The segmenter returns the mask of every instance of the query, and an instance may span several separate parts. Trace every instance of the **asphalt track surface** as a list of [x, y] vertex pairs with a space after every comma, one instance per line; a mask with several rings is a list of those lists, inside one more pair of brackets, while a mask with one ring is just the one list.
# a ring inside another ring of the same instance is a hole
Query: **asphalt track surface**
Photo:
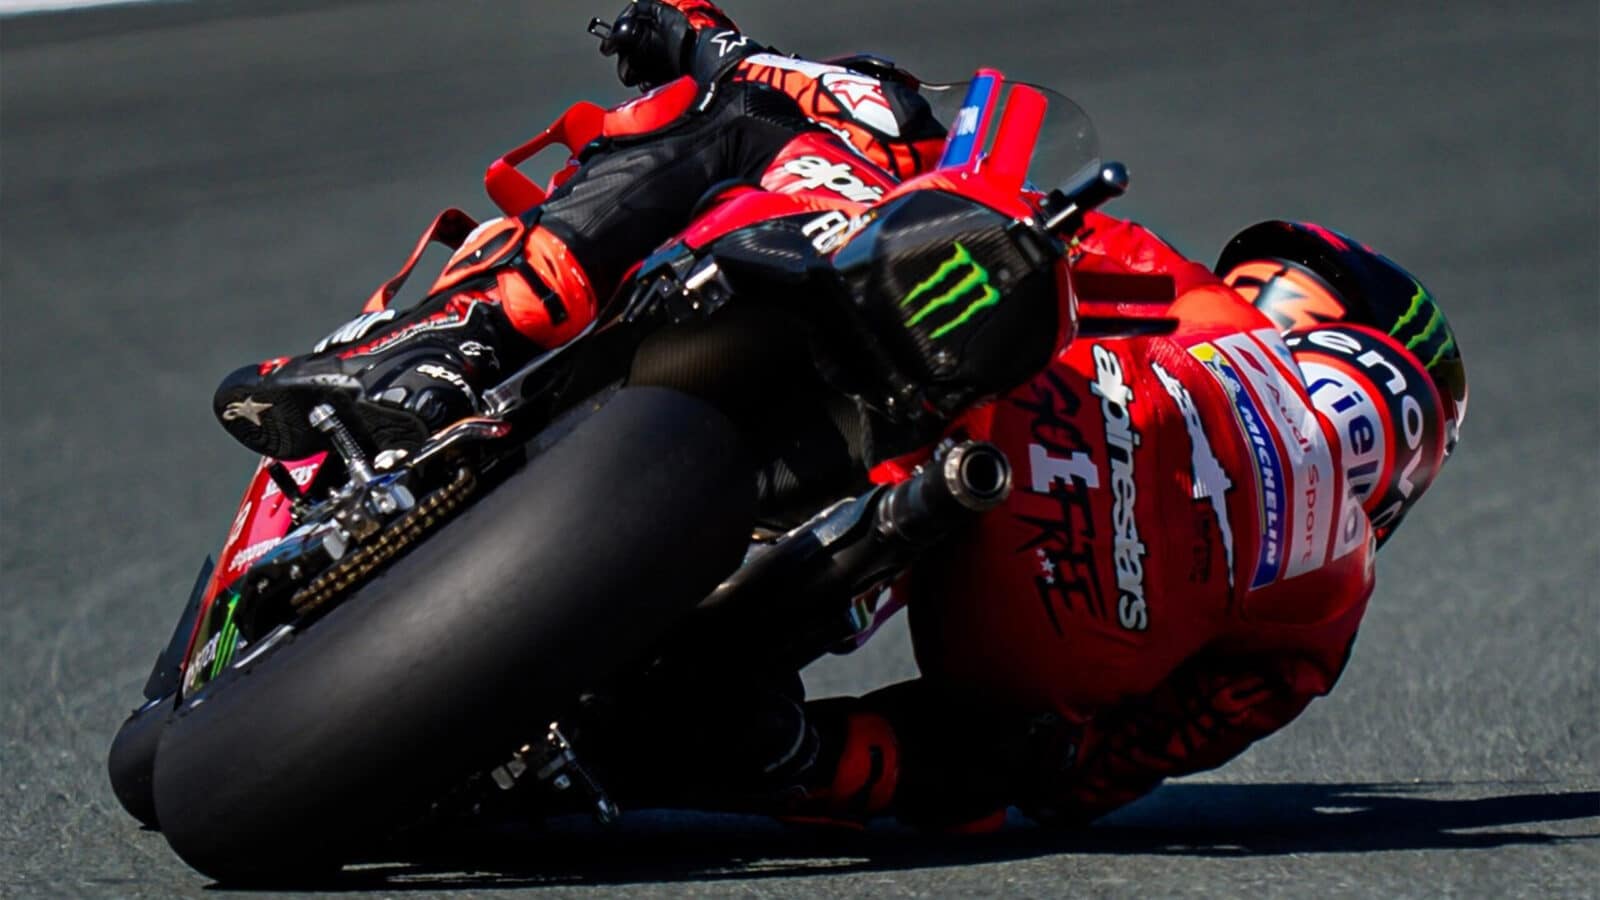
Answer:
[[[1593, 895], [1600, 866], [1600, 396], [1597, 276], [1597, 14], [1594, 2], [1430, 6], [1123, 2], [1109, 4], [894, 2], [750, 3], [733, 8], [750, 34], [811, 55], [876, 48], [921, 71], [959, 77], [982, 61], [1061, 86], [1095, 114], [1108, 154], [1133, 170], [1134, 192], [1118, 206], [1207, 260], [1237, 228], [1274, 215], [1313, 218], [1361, 237], [1418, 272], [1448, 308], [1470, 366], [1473, 402], [1460, 453], [1380, 561], [1380, 585], [1344, 683], [1296, 723], [1221, 770], [1170, 785], [1080, 837], [1018, 827], [991, 838], [947, 844], [884, 828], [853, 840], [819, 841], [755, 821], [653, 816], [606, 835], [578, 825], [466, 843], [366, 870], [337, 889], [489, 896], [526, 887], [562, 894], [755, 896], [874, 895]], [[437, 207], [487, 210], [476, 180], [488, 158], [527, 137], [573, 99], [624, 96], [580, 29], [604, 4], [214, 1], [7, 19], [0, 23], [0, 512], [3, 547], [0, 895], [197, 895], [207, 884], [119, 810], [102, 775], [105, 750], [179, 609], [200, 559], [218, 544], [252, 461], [210, 419], [214, 380], [241, 362], [298, 350], [342, 320], [396, 266]], [[853, 691], [905, 676], [912, 666], [901, 631], [808, 674], [818, 692]]]

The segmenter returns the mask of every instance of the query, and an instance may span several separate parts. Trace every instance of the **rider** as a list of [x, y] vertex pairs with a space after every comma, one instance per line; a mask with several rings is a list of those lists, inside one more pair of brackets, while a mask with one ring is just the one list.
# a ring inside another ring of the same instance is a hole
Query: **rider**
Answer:
[[[853, 387], [881, 415], [927, 411], [949, 430], [997, 442], [1018, 465], [1018, 491], [962, 539], [963, 553], [928, 561], [898, 587], [909, 599], [921, 678], [862, 698], [807, 704], [803, 716], [761, 712], [782, 758], [751, 757], [779, 800], [765, 805], [792, 815], [852, 823], [882, 813], [945, 827], [986, 828], [1011, 804], [1056, 821], [1084, 821], [1141, 795], [1165, 777], [1217, 766], [1289, 721], [1338, 678], [1372, 587], [1373, 553], [1436, 475], [1465, 411], [1465, 376], [1444, 315], [1417, 281], [1371, 250], [1318, 227], [1268, 222], [1234, 239], [1214, 275], [1138, 226], [1093, 213], [1069, 256], [1084, 303], [1085, 340], [1041, 301], [1002, 303], [992, 333], [1010, 340], [970, 341], [957, 364], [927, 356], [928, 336], [893, 311], [871, 315], [876, 291], [843, 273], [885, 358]], [[402, 315], [374, 306], [307, 355], [240, 369], [219, 388], [215, 408], [231, 434], [264, 455], [295, 459], [321, 448], [305, 417], [313, 402], [346, 401], [375, 439], [416, 438], [477, 409], [479, 392], [534, 355], [579, 335], [636, 262], [683, 229], [707, 203], [752, 203], [749, 189], [801, 195], [811, 215], [718, 234], [656, 259], [662, 272], [682, 275], [684, 256], [707, 255], [731, 271], [785, 268], [757, 237], [801, 235], [837, 260], [850, 256], [849, 229], [806, 232], [826, 212], [848, 224], [869, 204], [889, 223], [896, 203], [943, 202], [896, 186], [935, 163], [944, 135], [906, 73], [865, 56], [831, 66], [777, 55], [754, 43], [705, 0], [637, 0], [601, 36], [624, 81], [654, 90], [607, 115], [604, 136], [581, 154], [578, 171], [530, 213], [456, 234], [460, 247], [423, 303]], [[714, 700], [706, 741], [751, 727]], [[992, 404], [963, 409], [1039, 373]], [[680, 734], [691, 715], [662, 709]], [[1055, 339], [1059, 353], [1036, 352], [1039, 335]]]
[[[726, 15], [704, 0], [641, 0], [628, 5], [613, 26], [591, 25], [604, 53], [618, 55], [621, 81], [650, 88], [648, 94], [607, 113], [598, 138], [577, 154], [580, 164], [545, 201], [522, 215], [475, 225], [462, 214], [446, 214], [429, 234], [458, 247], [424, 302], [403, 314], [386, 306], [411, 265], [370, 303], [364, 315], [341, 327], [305, 356], [277, 359], [233, 372], [218, 389], [213, 405], [225, 428], [249, 448], [269, 457], [294, 460], [323, 448], [323, 438], [306, 424], [310, 405], [331, 401], [356, 417], [379, 444], [414, 440], [481, 408], [480, 390], [495, 384], [536, 354], [568, 342], [593, 322], [634, 265], [688, 225], [695, 213], [753, 188], [796, 197], [787, 214], [855, 214], [886, 197], [903, 177], [929, 168], [942, 151], [944, 133], [909, 75], [883, 60], [861, 57], [826, 65], [772, 53], [738, 31]], [[981, 346], [971, 346], [954, 370], [1015, 369], [1007, 385], [1025, 376], [1011, 347], [985, 363]], [[926, 344], [884, 335], [890, 345], [907, 347], [907, 358], [884, 360], [887, 368], [909, 375], [942, 365], [914, 358]], [[923, 385], [917, 403], [954, 409], [970, 396], [971, 387]], [[1017, 303], [992, 312], [1027, 318], [1025, 333], [1054, 333], [1055, 308], [1030, 314]], [[749, 243], [788, 243], [765, 235], [762, 240], [726, 241], [736, 255], [760, 255]], [[884, 392], [877, 405], [888, 405], [897, 386], [857, 384], [858, 393]], [[760, 268], [760, 260], [747, 259], [726, 268]], [[1049, 348], [1040, 344], [1032, 361], [1040, 365]], [[977, 333], [988, 312], [966, 330]]]
[[[828, 751], [795, 812], [852, 822], [889, 811], [908, 821], [963, 830], [997, 827], [1009, 805], [1047, 822], [1085, 823], [1148, 792], [1165, 778], [1215, 768], [1294, 719], [1312, 699], [1328, 693], [1344, 668], [1374, 583], [1374, 555], [1431, 483], [1455, 444], [1466, 407], [1465, 371], [1451, 329], [1429, 291], [1392, 261], [1341, 235], [1313, 225], [1269, 221], [1242, 232], [1224, 250], [1215, 275], [1126, 223], [1094, 215], [1072, 263], [1084, 301], [1084, 332], [1033, 380], [962, 420], [968, 434], [996, 442], [1018, 465], [1017, 488], [1006, 504], [960, 538], [962, 553], [932, 556], [903, 584], [921, 678], [861, 698], [817, 704], [809, 719]], [[1096, 337], [1089, 317], [1105, 302], [1144, 307], [1117, 334]]]

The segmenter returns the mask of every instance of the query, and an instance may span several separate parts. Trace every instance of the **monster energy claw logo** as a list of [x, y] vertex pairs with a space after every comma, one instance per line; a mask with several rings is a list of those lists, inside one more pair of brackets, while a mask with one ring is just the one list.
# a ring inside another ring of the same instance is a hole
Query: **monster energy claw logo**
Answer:
[[239, 635], [239, 630], [235, 620], [236, 609], [240, 598], [235, 594], [229, 601], [223, 625], [217, 636], [218, 644], [208, 677], [213, 680], [221, 673], [230, 661], [237, 647]]
[[[1388, 334], [1399, 340], [1410, 325], [1416, 332], [1403, 340], [1408, 351], [1420, 352], [1426, 343], [1440, 336], [1441, 330], [1446, 325], [1444, 316], [1429, 292], [1418, 282], [1413, 279], [1415, 290], [1406, 313], [1397, 320]], [[1454, 337], [1445, 331], [1441, 342], [1423, 366], [1430, 371], [1455, 345]], [[1420, 318], [1425, 311], [1427, 315], [1425, 319]]]
[[[907, 326], [915, 326], [937, 311], [971, 298], [963, 310], [952, 319], [931, 332], [931, 339], [938, 339], [962, 327], [980, 311], [998, 304], [1001, 295], [990, 283], [988, 271], [974, 259], [961, 243], [955, 242], [953, 255], [902, 299], [901, 308], [907, 308], [920, 299], [927, 299], [907, 320]], [[929, 296], [941, 285], [948, 285], [940, 294]]]

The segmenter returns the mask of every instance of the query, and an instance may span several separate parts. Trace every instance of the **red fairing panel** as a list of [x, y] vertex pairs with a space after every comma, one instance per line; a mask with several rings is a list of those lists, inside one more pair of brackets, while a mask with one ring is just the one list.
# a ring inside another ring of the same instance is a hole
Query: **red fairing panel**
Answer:
[[[285, 497], [266, 470], [270, 460], [263, 458], [249, 483], [218, 557], [218, 563], [203, 593], [200, 613], [196, 618], [196, 629], [206, 620], [205, 613], [223, 587], [233, 582], [255, 562], [277, 545], [291, 529], [292, 498]], [[324, 452], [305, 459], [284, 463], [292, 478], [302, 488], [311, 483], [326, 457]], [[194, 634], [184, 656], [185, 661], [192, 656]]]

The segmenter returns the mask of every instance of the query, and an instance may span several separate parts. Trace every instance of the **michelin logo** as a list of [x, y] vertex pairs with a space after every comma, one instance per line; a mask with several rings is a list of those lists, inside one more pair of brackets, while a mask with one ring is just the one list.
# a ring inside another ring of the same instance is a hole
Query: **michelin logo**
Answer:
[[1261, 539], [1256, 570], [1250, 585], [1252, 590], [1268, 585], [1277, 579], [1282, 567], [1286, 503], [1282, 460], [1262, 415], [1230, 361], [1212, 344], [1206, 343], [1190, 348], [1191, 355], [1200, 360], [1226, 390], [1232, 401], [1238, 425], [1250, 448], [1255, 464], [1260, 505]]

